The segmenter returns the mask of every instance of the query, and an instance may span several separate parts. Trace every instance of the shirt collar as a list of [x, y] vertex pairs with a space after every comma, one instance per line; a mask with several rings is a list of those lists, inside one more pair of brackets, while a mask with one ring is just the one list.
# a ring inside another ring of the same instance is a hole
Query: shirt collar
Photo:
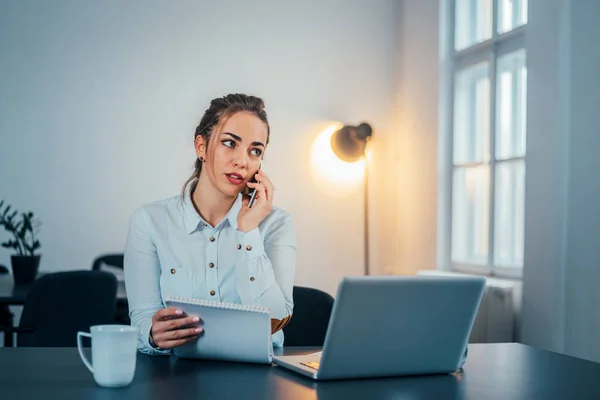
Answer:
[[[190, 235], [192, 233], [197, 229], [199, 224], [205, 222], [196, 210], [191, 199], [191, 190], [197, 185], [197, 180], [193, 180], [187, 187], [184, 193], [183, 205], [184, 215], [184, 222], [186, 230]], [[233, 229], [237, 229], [237, 218], [242, 205], [242, 194], [239, 194], [224, 219], [228, 221], [230, 225]]]
[[242, 201], [243, 196], [240, 192], [237, 197], [231, 208], [226, 215], [225, 220], [226, 218], [229, 222], [230, 226], [235, 230], [237, 230], [237, 220], [240, 209], [241, 211]]
[[183, 204], [184, 218], [184, 222], [186, 230], [189, 234], [193, 233], [197, 229], [198, 225], [203, 221], [199, 214], [196, 210], [192, 202], [191, 197], [191, 192], [196, 185], [198, 180], [194, 180], [187, 186], [184, 195]]

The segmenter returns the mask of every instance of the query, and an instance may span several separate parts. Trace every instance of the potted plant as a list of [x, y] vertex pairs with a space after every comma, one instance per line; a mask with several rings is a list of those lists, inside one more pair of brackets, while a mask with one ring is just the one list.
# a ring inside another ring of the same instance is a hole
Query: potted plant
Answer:
[[14, 280], [15, 284], [27, 284], [32, 282], [37, 276], [41, 256], [34, 253], [42, 246], [36, 236], [41, 224], [39, 220], [35, 218], [33, 212], [21, 213], [15, 210], [11, 211], [11, 205], [6, 205], [5, 209], [3, 199], [0, 203], [0, 225], [12, 234], [12, 238], [2, 244], [2, 247], [15, 250], [16, 254], [11, 256], [11, 262]]

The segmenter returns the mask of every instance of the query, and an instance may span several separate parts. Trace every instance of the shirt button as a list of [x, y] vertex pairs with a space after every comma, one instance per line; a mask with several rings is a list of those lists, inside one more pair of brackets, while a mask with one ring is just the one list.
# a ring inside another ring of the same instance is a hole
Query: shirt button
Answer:
[[209, 268], [213, 268], [214, 267], [214, 263], [210, 262], [212, 263], [209, 263]]
[[214, 242], [215, 240], [215, 238], [213, 237], [211, 237], [209, 238], [210, 242]]
[[213, 296], [217, 293], [213, 290], [211, 290], [210, 293], [211, 296]]
[[252, 250], [252, 246], [251, 245], [247, 245], [246, 248], [247, 251], [251, 251]]
[[238, 244], [237, 247], [238, 250], [241, 249], [242, 245], [241, 247], [241, 244]]
[[205, 222], [202, 222], [202, 225], [206, 227], [207, 226], [209, 225]]
[[250, 277], [250, 281], [255, 281], [255, 278], [254, 277]]
[[174, 268], [170, 270], [171, 274], [175, 274], [176, 272], [176, 268], [175, 270]]

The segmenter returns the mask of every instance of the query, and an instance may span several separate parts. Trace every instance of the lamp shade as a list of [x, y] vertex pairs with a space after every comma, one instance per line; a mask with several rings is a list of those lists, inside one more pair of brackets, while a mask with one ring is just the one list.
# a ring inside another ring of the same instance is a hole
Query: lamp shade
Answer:
[[345, 126], [333, 133], [331, 137], [331, 145], [334, 152], [341, 160], [348, 162], [353, 162], [359, 160], [364, 155], [367, 142], [372, 135], [372, 128], [367, 123], [363, 123], [358, 126]]

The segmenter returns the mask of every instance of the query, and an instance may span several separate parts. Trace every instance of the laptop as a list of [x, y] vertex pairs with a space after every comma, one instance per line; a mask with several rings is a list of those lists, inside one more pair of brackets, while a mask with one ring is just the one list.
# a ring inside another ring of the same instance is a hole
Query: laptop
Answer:
[[339, 284], [322, 351], [314, 354], [294, 356], [273, 356], [273, 363], [316, 380], [384, 377], [410, 375], [454, 373], [459, 369], [467, 346], [469, 337], [485, 287], [485, 278], [473, 276], [441, 277], [437, 276], [412, 276], [408, 277], [384, 276], [370, 277], [343, 277]]

